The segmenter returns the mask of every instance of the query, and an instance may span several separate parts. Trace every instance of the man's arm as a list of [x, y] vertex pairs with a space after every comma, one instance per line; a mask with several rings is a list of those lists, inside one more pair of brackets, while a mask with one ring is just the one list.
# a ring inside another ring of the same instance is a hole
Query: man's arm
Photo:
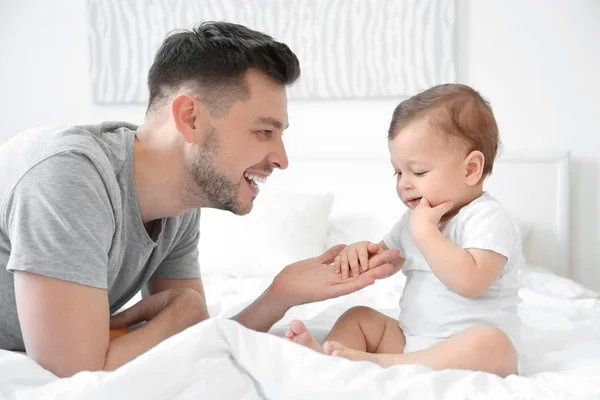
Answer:
[[[267, 290], [255, 301], [243, 311], [232, 319], [251, 329], [259, 331], [268, 331], [272, 325], [284, 316], [287, 309], [280, 304], [277, 300], [272, 298], [271, 292]], [[150, 281], [147, 286], [149, 296], [154, 295], [166, 290], [187, 288], [195, 291], [201, 296], [202, 302], [202, 307], [207, 310], [205, 293], [202, 280], [198, 278], [190, 279], [177, 279], [157, 278]]]
[[[345, 246], [339, 245], [330, 249], [321, 256], [291, 264], [282, 270], [275, 278], [270, 286], [252, 303], [232, 319], [253, 330], [266, 332], [278, 321], [282, 318], [289, 309], [294, 306], [341, 296], [354, 292], [374, 283], [376, 279], [387, 277], [392, 272], [393, 268], [389, 262], [399, 257], [398, 250], [386, 250], [371, 258], [369, 271], [353, 278], [342, 279], [340, 274], [335, 273], [333, 266], [329, 265]], [[161, 290], [185, 287], [194, 289], [204, 297], [204, 290], [200, 279], [155, 279], [147, 286], [151, 294]]]
[[23, 271], [15, 271], [15, 292], [17, 308], [27, 354], [42, 366], [60, 377], [66, 377], [83, 370], [113, 370], [140, 355], [169, 337], [200, 321], [206, 317], [196, 305], [200, 297], [190, 290], [168, 290], [157, 296], [144, 300], [119, 316], [113, 324], [129, 325], [142, 320], [150, 321], [142, 327], [109, 342], [110, 315], [106, 290], [65, 281]]
[[258, 299], [237, 315], [233, 319], [254, 330], [266, 332], [278, 321], [282, 318], [289, 309], [298, 305], [315, 302], [350, 294], [374, 283], [376, 279], [386, 278], [392, 272], [393, 268], [389, 262], [399, 256], [398, 250], [387, 250], [369, 259], [369, 271], [352, 278], [342, 279], [341, 274], [336, 274], [334, 268], [331, 264], [335, 258], [345, 246], [339, 245], [331, 248], [318, 257], [297, 262], [286, 267], [277, 275], [270, 286]]
[[[193, 290], [172, 290], [142, 301], [118, 316], [110, 318], [109, 302], [107, 292], [107, 267], [115, 229], [115, 221], [110, 194], [115, 189], [105, 185], [105, 179], [86, 155], [74, 151], [61, 153], [47, 159], [31, 168], [14, 189], [1, 217], [10, 238], [11, 250], [7, 270], [13, 271], [16, 307], [26, 352], [36, 361], [59, 376], [67, 376], [82, 370], [115, 369], [167, 338], [206, 317], [201, 296]], [[141, 321], [149, 321], [144, 327], [110, 341], [109, 326], [116, 328], [135, 324]]]

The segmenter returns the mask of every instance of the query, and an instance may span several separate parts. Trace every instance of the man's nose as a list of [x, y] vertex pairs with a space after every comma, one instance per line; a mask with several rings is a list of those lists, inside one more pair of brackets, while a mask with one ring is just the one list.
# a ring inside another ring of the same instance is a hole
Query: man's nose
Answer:
[[287, 168], [289, 164], [288, 158], [283, 141], [280, 138], [274, 146], [276, 147], [269, 153], [267, 160], [269, 164], [276, 168], [282, 169], [282, 170]]

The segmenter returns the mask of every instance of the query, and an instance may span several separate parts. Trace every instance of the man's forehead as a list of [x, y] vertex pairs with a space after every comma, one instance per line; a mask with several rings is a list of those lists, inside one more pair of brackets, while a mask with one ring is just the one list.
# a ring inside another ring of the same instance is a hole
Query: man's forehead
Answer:
[[285, 85], [276, 82], [261, 72], [250, 69], [246, 75], [246, 81], [249, 91], [250, 96], [247, 100], [243, 101], [240, 105], [252, 123], [270, 126], [277, 129], [282, 130], [286, 129], [288, 125], [287, 98], [287, 93]]

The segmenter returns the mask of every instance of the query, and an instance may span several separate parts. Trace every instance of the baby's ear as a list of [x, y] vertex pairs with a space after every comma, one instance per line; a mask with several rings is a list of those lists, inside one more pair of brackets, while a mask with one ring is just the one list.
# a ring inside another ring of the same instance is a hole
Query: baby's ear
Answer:
[[482, 152], [475, 150], [468, 154], [464, 161], [465, 171], [465, 183], [469, 186], [473, 186], [479, 183], [483, 174], [483, 170], [485, 162], [485, 157]]

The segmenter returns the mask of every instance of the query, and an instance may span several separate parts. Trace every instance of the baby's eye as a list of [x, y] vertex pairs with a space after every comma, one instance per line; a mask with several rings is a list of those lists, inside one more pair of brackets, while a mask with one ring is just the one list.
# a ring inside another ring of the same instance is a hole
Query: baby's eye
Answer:
[[418, 177], [424, 176], [427, 172], [414, 172], [414, 175]]
[[395, 176], [399, 178], [402, 176], [402, 173], [398, 171], [396, 171], [395, 173], [394, 171], [394, 176]]

